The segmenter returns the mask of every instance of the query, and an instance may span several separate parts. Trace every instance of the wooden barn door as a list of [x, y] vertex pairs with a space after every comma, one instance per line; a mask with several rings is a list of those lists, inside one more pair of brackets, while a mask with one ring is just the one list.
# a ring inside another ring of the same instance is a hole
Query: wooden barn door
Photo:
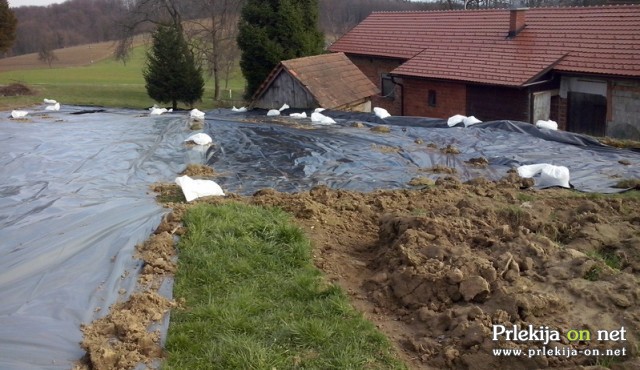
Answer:
[[575, 92], [568, 92], [568, 131], [578, 133], [586, 134], [594, 136], [605, 136], [606, 132], [607, 101], [605, 97], [601, 95]]

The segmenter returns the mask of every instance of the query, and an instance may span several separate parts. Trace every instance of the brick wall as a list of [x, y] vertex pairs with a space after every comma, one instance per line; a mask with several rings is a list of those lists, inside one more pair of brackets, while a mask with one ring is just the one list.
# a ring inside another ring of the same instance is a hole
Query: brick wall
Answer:
[[[466, 85], [462, 83], [408, 78], [404, 77], [404, 114], [410, 116], [421, 116], [435, 118], [447, 118], [456, 114], [465, 114], [466, 106]], [[435, 104], [431, 105], [429, 101], [430, 90], [435, 96]]]
[[467, 89], [467, 111], [466, 115], [470, 116], [472, 115], [483, 121], [500, 120], [512, 120], [530, 122], [530, 112], [529, 91], [526, 89], [521, 89], [493, 86], [469, 85]]
[[[376, 86], [382, 91], [380, 74], [388, 73], [402, 64], [403, 60], [396, 59], [367, 57], [347, 54], [349, 58]], [[402, 113], [401, 102], [402, 89], [398, 86], [395, 87], [395, 98], [389, 98], [378, 95], [372, 97], [371, 101], [373, 107], [381, 107], [389, 111], [390, 114], [395, 115], [399, 115]]]

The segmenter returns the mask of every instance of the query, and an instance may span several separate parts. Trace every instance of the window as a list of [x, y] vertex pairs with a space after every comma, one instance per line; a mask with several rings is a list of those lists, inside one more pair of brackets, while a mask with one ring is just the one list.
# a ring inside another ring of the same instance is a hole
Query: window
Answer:
[[392, 80], [391, 76], [387, 73], [383, 73], [382, 75], [381, 73], [381, 95], [384, 97], [391, 98], [395, 98], [395, 85]]
[[429, 90], [428, 93], [428, 105], [431, 107], [436, 107], [437, 103], [437, 92], [434, 90]]

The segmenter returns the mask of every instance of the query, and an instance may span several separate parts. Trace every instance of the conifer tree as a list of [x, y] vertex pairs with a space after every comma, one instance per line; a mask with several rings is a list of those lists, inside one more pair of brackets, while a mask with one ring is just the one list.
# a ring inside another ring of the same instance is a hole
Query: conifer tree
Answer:
[[249, 99], [255, 92], [269, 73], [280, 61], [323, 53], [324, 43], [323, 35], [318, 28], [318, 0], [249, 0], [242, 10], [238, 40], [238, 44], [242, 52], [240, 64], [244, 76], [247, 82], [245, 98]]
[[147, 94], [153, 99], [162, 103], [172, 103], [173, 110], [177, 108], [177, 101], [182, 102], [190, 106], [201, 99], [204, 91], [204, 82], [200, 66], [196, 65], [194, 56], [185, 40], [181, 29], [174, 24], [170, 26], [160, 25], [153, 34], [153, 46], [147, 53], [147, 60], [145, 69], [143, 73], [146, 83]]
[[10, 49], [15, 41], [16, 35], [17, 20], [12, 10], [10, 10], [7, 0], [0, 0], [0, 53], [3, 53]]

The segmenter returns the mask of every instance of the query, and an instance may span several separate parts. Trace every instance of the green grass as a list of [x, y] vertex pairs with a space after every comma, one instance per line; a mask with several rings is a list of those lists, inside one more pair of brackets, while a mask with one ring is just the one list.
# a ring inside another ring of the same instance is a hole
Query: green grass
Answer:
[[522, 202], [531, 202], [535, 200], [535, 198], [533, 195], [527, 194], [521, 192], [517, 194], [517, 199]]
[[179, 266], [175, 281], [174, 297], [185, 300], [185, 308], [173, 311], [166, 345], [167, 360], [162, 369], [330, 369], [384, 369], [405, 368], [391, 353], [389, 341], [349, 305], [347, 297], [338, 287], [323, 282], [320, 272], [313, 266], [310, 251], [310, 244], [300, 229], [291, 225], [288, 217], [283, 211], [236, 204], [216, 206], [202, 204], [190, 209], [185, 218], [188, 233], [179, 243]]
[[[63, 104], [86, 105], [95, 105], [111, 107], [144, 108], [153, 105], [154, 101], [147, 96], [142, 71], [145, 59], [145, 47], [141, 46], [134, 49], [132, 58], [125, 64], [110, 58], [85, 67], [21, 70], [11, 71], [0, 73], [0, 84], [9, 84], [15, 82], [22, 83], [37, 91], [36, 95], [27, 97], [5, 98], [0, 103], [0, 109], [4, 109], [41, 104], [44, 97], [56, 99]], [[236, 71], [229, 85], [233, 95], [230, 99], [227, 90], [221, 95], [221, 102], [214, 102], [212, 98], [213, 94], [213, 82], [211, 78], [206, 77], [205, 93], [202, 102], [195, 105], [200, 108], [206, 109], [240, 103], [244, 89], [244, 80], [240, 72]], [[224, 88], [224, 81], [220, 82]]]
[[500, 216], [507, 222], [512, 226], [516, 228], [524, 225], [525, 221], [525, 213], [526, 213], [523, 209], [518, 206], [513, 205], [509, 205], [502, 208], [498, 210], [498, 215]]
[[602, 249], [598, 250], [592, 251], [585, 253], [590, 257], [596, 260], [603, 261], [606, 265], [615, 270], [621, 270], [622, 266], [622, 262], [619, 256], [618, 256], [611, 250]]
[[583, 278], [590, 281], [597, 281], [600, 279], [600, 275], [602, 272], [602, 268], [599, 266], [595, 265], [590, 268], [585, 274]]

